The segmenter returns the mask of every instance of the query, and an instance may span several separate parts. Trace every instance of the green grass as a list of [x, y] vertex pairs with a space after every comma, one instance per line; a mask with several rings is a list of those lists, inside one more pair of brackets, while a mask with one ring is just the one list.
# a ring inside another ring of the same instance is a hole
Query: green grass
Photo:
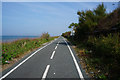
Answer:
[[48, 39], [41, 38], [33, 39], [23, 39], [12, 42], [6, 43], [2, 43], [2, 64], [6, 64], [6, 60], [7, 61], [13, 60], [12, 59], [17, 57], [22, 54], [23, 54], [28, 51], [32, 51], [31, 50], [39, 48], [42, 44], [50, 41], [56, 38], [57, 37], [51, 37]]

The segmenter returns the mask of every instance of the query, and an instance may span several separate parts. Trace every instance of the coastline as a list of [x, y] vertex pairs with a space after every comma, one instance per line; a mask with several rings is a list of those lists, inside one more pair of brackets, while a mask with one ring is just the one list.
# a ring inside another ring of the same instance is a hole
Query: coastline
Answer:
[[13, 42], [24, 39], [36, 39], [41, 37], [39, 36], [0, 36], [1, 40], [0, 43], [9, 43]]

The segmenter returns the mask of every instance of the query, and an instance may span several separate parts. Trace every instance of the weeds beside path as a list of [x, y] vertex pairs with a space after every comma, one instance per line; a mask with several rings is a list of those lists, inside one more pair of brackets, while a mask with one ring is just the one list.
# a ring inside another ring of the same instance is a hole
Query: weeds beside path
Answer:
[[1, 61], [2, 65], [2, 71], [13, 65], [16, 61], [17, 62], [26, 55], [31, 52], [43, 46], [43, 44], [51, 41], [55, 39], [56, 38], [58, 37], [50, 37], [46, 39], [44, 38], [29, 39], [23, 39], [15, 41], [8, 43], [2, 43], [2, 61], [1, 59], [2, 63]]

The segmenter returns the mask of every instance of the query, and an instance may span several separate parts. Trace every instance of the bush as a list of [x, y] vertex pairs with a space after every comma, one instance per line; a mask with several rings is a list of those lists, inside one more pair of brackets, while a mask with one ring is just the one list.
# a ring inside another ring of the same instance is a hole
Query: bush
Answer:
[[120, 43], [119, 34], [112, 34], [114, 35], [110, 34], [106, 37], [105, 36], [101, 36], [98, 38], [91, 36], [90, 36], [88, 40], [88, 44], [91, 50], [92, 49], [95, 53], [95, 54], [99, 56], [100, 57], [107, 57], [111, 55], [112, 56], [116, 55], [120, 55], [120, 44], [119, 46]]
[[70, 37], [71, 31], [67, 31], [69, 32], [62, 33], [62, 36], [68, 38]]
[[48, 33], [47, 31], [47, 33], [43, 33], [41, 36], [41, 38], [48, 40], [50, 36]]
[[[91, 36], [89, 38], [87, 44], [87, 48], [92, 50], [93, 53], [91, 53], [93, 61], [90, 61], [94, 64], [96, 64], [101, 66], [105, 71], [106, 73], [108, 70], [109, 78], [117, 79], [119, 76], [118, 74], [120, 74], [119, 70], [120, 71], [119, 65], [120, 67], [120, 59], [119, 61], [120, 57], [120, 40], [119, 33], [116, 34], [109, 34], [109, 35], [105, 37], [106, 36], [101, 36], [98, 38]], [[102, 78], [101, 76], [98, 77]], [[96, 60], [97, 57], [97, 62]]]

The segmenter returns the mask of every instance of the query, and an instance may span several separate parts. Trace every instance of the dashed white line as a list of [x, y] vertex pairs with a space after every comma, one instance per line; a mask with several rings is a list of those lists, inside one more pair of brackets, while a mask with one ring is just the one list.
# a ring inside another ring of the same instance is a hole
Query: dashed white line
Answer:
[[76, 67], [80, 78], [83, 80], [84, 80], [84, 78], [80, 69], [78, 64], [76, 60], [70, 47], [66, 41], [64, 40], [67, 45], [67, 47], [68, 47], [71, 54]]
[[41, 80], [45, 80], [46, 77], [49, 69], [50, 68], [50, 64], [49, 66], [48, 64], [43, 75]]
[[50, 58], [51, 59], [53, 59], [55, 52], [54, 50]]
[[52, 43], [58, 39], [55, 39], [55, 40], [44, 46], [37, 50], [32, 54], [20, 63], [12, 69], [7, 73], [0, 78], [0, 80], [4, 79], [6, 77], [16, 69], [24, 63], [30, 58], [34, 55], [39, 51], [41, 50]]
[[57, 46], [54, 48], [57, 49]]

